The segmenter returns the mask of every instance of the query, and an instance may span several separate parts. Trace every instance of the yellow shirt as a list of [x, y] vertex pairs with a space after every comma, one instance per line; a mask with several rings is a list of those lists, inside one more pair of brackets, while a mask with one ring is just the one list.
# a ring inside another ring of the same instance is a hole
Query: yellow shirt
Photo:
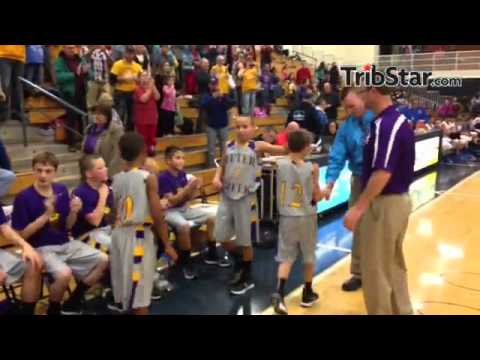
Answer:
[[26, 59], [26, 46], [24, 45], [0, 45], [0, 58], [8, 59], [13, 60], [19, 61], [25, 63]]
[[258, 72], [256, 68], [249, 68], [244, 71], [243, 76], [242, 87], [242, 91], [253, 91], [257, 89], [257, 78]]
[[[133, 75], [137, 77], [143, 72], [142, 66], [135, 62], [129, 63], [122, 59], [115, 62], [110, 72], [118, 77], [123, 77], [127, 75]], [[130, 81], [120, 81], [116, 83], [115, 88], [117, 90], [127, 92], [131, 92], [135, 91], [136, 87], [136, 83], [135, 79]]]
[[212, 67], [211, 71], [211, 75], [215, 75], [217, 77], [218, 81], [219, 92], [223, 95], [224, 94], [228, 94], [230, 91], [229, 83], [228, 82], [229, 74], [227, 66], [223, 65], [223, 66], [216, 65]]

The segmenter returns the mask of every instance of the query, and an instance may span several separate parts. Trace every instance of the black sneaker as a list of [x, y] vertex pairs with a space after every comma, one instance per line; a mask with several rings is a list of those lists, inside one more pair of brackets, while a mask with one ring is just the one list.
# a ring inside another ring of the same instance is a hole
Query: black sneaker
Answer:
[[252, 280], [247, 279], [243, 279], [241, 278], [238, 282], [232, 285], [230, 289], [230, 293], [234, 295], [242, 295], [244, 294], [255, 287], [255, 285]]
[[357, 290], [361, 288], [362, 287], [362, 283], [361, 278], [354, 276], [351, 277], [351, 278], [346, 281], [342, 284], [342, 290], [348, 292], [352, 292]]
[[120, 303], [111, 302], [107, 304], [107, 308], [113, 312], [122, 313], [126, 312], [126, 310], [124, 310], [122, 304]]
[[228, 255], [225, 255], [224, 257], [219, 260], [218, 265], [221, 268], [228, 268], [232, 266], [233, 264]]
[[276, 293], [272, 295], [272, 305], [276, 314], [283, 315], [288, 315], [288, 311], [286, 306], [284, 300], [279, 293]]
[[314, 303], [315, 303], [318, 301], [319, 297], [317, 293], [313, 292], [313, 290], [307, 291], [304, 287], [302, 295], [301, 307], [312, 307]]
[[205, 256], [204, 262], [209, 265], [218, 265], [219, 263], [219, 258], [216, 252], [214, 253], [208, 252], [206, 258]]
[[67, 302], [64, 303], [61, 310], [61, 314], [64, 315], [82, 315], [83, 311], [82, 307], [83, 308], [81, 303], [69, 303], [67, 299]]
[[188, 280], [193, 280], [198, 278], [198, 275], [194, 268], [190, 265], [187, 265], [183, 267], [183, 274], [185, 279]]

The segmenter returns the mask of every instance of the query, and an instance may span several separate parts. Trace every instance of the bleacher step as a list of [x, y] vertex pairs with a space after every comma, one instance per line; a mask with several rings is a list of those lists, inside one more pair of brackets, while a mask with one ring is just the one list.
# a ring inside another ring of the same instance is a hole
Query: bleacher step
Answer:
[[33, 143], [29, 143], [28, 147], [24, 147], [23, 144], [7, 144], [6, 148], [12, 162], [17, 160], [21, 160], [34, 157], [36, 154], [47, 151], [51, 152], [58, 156], [68, 154], [73, 155], [77, 154], [68, 153], [68, 146], [64, 144], [56, 144], [52, 142], [49, 143], [45, 142], [35, 142]]
[[[23, 132], [22, 127], [20, 122], [15, 120], [9, 120], [4, 123], [0, 125], [0, 137], [5, 144], [23, 144]], [[47, 136], [40, 134], [40, 127], [29, 126], [27, 125], [26, 129], [28, 142], [41, 142], [54, 143], [54, 136]]]

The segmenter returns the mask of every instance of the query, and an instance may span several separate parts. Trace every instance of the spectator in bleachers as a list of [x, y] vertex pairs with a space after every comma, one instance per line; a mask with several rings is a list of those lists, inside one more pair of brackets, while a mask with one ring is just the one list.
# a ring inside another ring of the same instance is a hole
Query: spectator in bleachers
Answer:
[[134, 60], [134, 61], [142, 66], [143, 71], [148, 73], [146, 74], [150, 75], [151, 73], [151, 63], [149, 54], [147, 49], [145, 45], [135, 45], [135, 49], [136, 53]]
[[130, 131], [134, 129], [133, 118], [133, 94], [136, 88], [136, 82], [143, 69], [138, 63], [134, 62], [134, 59], [136, 54], [134, 46], [128, 45], [125, 50], [123, 59], [119, 60], [114, 63], [110, 73], [110, 83], [115, 86], [114, 97], [115, 107], [121, 118], [127, 131]]
[[261, 66], [263, 69], [264, 65], [270, 65], [272, 62], [272, 55], [273, 49], [271, 45], [262, 45], [260, 50]]
[[308, 85], [312, 84], [312, 75], [310, 70], [307, 66], [306, 62], [302, 60], [302, 65], [300, 69], [297, 71], [296, 76], [296, 85], [299, 86], [304, 85]]
[[326, 102], [325, 112], [327, 116], [330, 121], [336, 121], [338, 116], [338, 108], [340, 105], [340, 99], [338, 93], [329, 82], [325, 82], [324, 84], [322, 97]]
[[[83, 64], [79, 55], [75, 53], [75, 45], [64, 45], [55, 63], [55, 69], [58, 89], [63, 99], [67, 102], [81, 110], [86, 110], [86, 75], [89, 70], [88, 64]], [[80, 138], [74, 131], [83, 134], [83, 122], [80, 114], [67, 108], [66, 113], [66, 137], [70, 152], [75, 152]]]
[[327, 115], [325, 111], [326, 105], [326, 101], [322, 97], [318, 97], [315, 103], [316, 104], [315, 108], [317, 112], [318, 121], [321, 128], [321, 133], [324, 133], [326, 127], [328, 123], [328, 119]]
[[335, 140], [338, 128], [338, 123], [335, 121], [330, 121], [327, 125], [327, 127], [325, 133], [322, 137], [322, 152], [329, 153]]
[[205, 55], [209, 61], [210, 64], [215, 64], [217, 61], [219, 54], [218, 55], [217, 45], [208, 45], [208, 47], [206, 55]]
[[323, 87], [323, 82], [324, 84], [327, 74], [327, 70], [324, 62], [322, 61], [318, 67], [315, 71], [315, 79], [316, 77], [318, 91], [322, 91]]
[[[210, 89], [211, 77], [209, 73], [209, 61], [205, 58], [201, 58], [200, 66], [196, 73], [197, 82], [198, 90], [198, 95], [199, 103], [202, 103], [203, 99], [210, 93]], [[206, 110], [202, 107], [200, 107], [199, 112], [199, 118], [197, 119], [196, 130], [197, 133], [203, 133], [206, 131], [207, 117]]]
[[156, 139], [158, 120], [157, 101], [160, 101], [160, 94], [152, 77], [148, 73], [144, 72], [140, 77], [138, 85], [134, 93], [134, 103], [133, 107], [135, 130], [144, 137], [149, 156], [154, 156], [155, 154]]
[[253, 140], [258, 141], [264, 141], [273, 145], [274, 144], [276, 144], [277, 138], [277, 133], [275, 129], [273, 127], [269, 126], [265, 128], [261, 135], [260, 135]]
[[438, 116], [442, 119], [446, 119], [454, 116], [454, 111], [453, 107], [449, 98], [447, 98], [443, 101], [445, 102], [439, 107], [437, 112]]
[[105, 93], [101, 97], [94, 113], [94, 122], [87, 127], [83, 145], [83, 152], [86, 154], [95, 154], [101, 156], [104, 160], [108, 168], [109, 177], [111, 178], [116, 174], [121, 171], [121, 160], [118, 146], [118, 142], [124, 132], [123, 125], [115, 110], [108, 103], [108, 96], [111, 100], [111, 96]]
[[229, 79], [229, 75], [228, 68], [225, 64], [225, 58], [223, 55], [219, 55], [216, 60], [216, 65], [211, 68], [210, 74], [218, 79], [218, 88], [221, 94], [222, 95], [226, 95], [230, 93]]
[[[23, 91], [21, 83], [18, 77], [24, 75], [24, 71], [26, 56], [26, 49], [25, 45], [0, 45], [0, 87], [5, 95], [5, 100], [0, 102], [0, 122], [7, 121], [10, 115], [12, 119], [21, 120], [24, 111], [23, 104]], [[11, 110], [9, 107], [10, 103]]]
[[299, 130], [300, 129], [300, 125], [295, 121], [290, 121], [292, 122], [289, 122], [285, 129], [276, 136], [276, 140], [274, 144], [284, 146], [288, 144], [288, 134]]
[[186, 45], [182, 52], [182, 70], [183, 90], [184, 94], [194, 94], [196, 91], [196, 81], [194, 67], [194, 55], [192, 51], [192, 45]]
[[113, 61], [118, 61], [124, 58], [124, 56], [125, 50], [127, 45], [113, 45], [112, 48], [112, 52], [111, 56]]
[[475, 96], [471, 98], [470, 104], [470, 108], [471, 116], [476, 117], [479, 115], [480, 115], [480, 91], [475, 94]]
[[306, 129], [314, 135], [314, 143], [322, 134], [322, 129], [318, 117], [318, 113], [314, 105], [313, 101], [314, 101], [312, 92], [308, 91], [306, 95], [302, 101], [300, 105], [291, 110], [288, 115], [287, 124], [293, 121], [297, 122], [300, 126], [302, 128]]
[[90, 65], [90, 70], [88, 75], [87, 104], [88, 111], [91, 112], [95, 106], [102, 93], [107, 93], [111, 94], [110, 81], [109, 83], [110, 69], [113, 63], [113, 62], [107, 50], [106, 45], [96, 45], [92, 52], [83, 59]]
[[251, 61], [247, 61], [247, 68], [243, 69], [239, 71], [239, 76], [242, 81], [242, 114], [247, 116], [251, 116], [253, 115], [256, 102], [256, 94], [258, 87], [258, 71], [255, 62]]
[[273, 82], [274, 80], [270, 68], [270, 66], [267, 62], [262, 68], [262, 72], [260, 76], [260, 81], [261, 87], [259, 107], [268, 115], [270, 115], [272, 99], [273, 99], [273, 86], [274, 86]]
[[246, 68], [246, 60], [245, 55], [243, 52], [239, 52], [235, 61], [232, 67], [232, 75], [236, 85], [236, 100], [238, 108], [238, 113], [241, 114], [242, 112], [242, 80], [239, 76], [239, 72], [244, 69]]
[[16, 178], [15, 173], [11, 169], [11, 164], [9, 156], [2, 141], [0, 139], [0, 198], [7, 194], [11, 186], [14, 182]]
[[452, 100], [452, 105], [453, 117], [456, 118], [458, 117], [462, 110], [462, 106], [460, 102], [459, 102], [457, 97], [454, 97]]
[[413, 122], [416, 126], [417, 125], [419, 121], [423, 121], [425, 124], [430, 122], [430, 118], [428, 113], [425, 107], [421, 106], [418, 101], [419, 100], [412, 100], [412, 112]]
[[[43, 45], [27, 45], [26, 54], [25, 77], [28, 80], [38, 85], [42, 85], [44, 81], [44, 71], [45, 53]], [[36, 93], [33, 90], [32, 93]]]
[[204, 96], [201, 103], [201, 107], [206, 112], [207, 118], [207, 129], [206, 127], [208, 146], [208, 167], [214, 167], [215, 163], [214, 161], [216, 153], [217, 139], [220, 146], [221, 153], [223, 156], [225, 145], [228, 139], [229, 129], [229, 116], [228, 111], [235, 103], [226, 95], [221, 93], [217, 85], [213, 85], [212, 94]]
[[332, 87], [335, 91], [339, 91], [340, 83], [340, 73], [337, 66], [335, 62], [333, 62], [329, 72], [329, 81]]
[[[152, 61], [153, 73], [155, 76], [155, 80], [157, 88], [161, 89], [165, 83], [167, 77], [175, 76], [175, 70], [178, 66], [178, 60], [170, 49], [169, 45], [161, 45], [159, 46], [155, 45], [154, 57], [152, 55]], [[168, 62], [168, 66], [164, 65]]]
[[175, 77], [168, 77], [166, 83], [162, 88], [162, 98], [160, 108], [159, 126], [160, 130], [160, 136], [170, 136], [174, 134], [175, 121], [176, 103], [176, 90], [174, 85]]

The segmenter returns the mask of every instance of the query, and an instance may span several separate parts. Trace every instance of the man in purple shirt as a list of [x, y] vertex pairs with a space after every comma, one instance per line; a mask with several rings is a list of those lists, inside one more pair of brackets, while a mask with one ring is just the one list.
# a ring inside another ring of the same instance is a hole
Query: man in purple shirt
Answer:
[[40, 276], [43, 263], [38, 253], [10, 227], [2, 207], [0, 207], [0, 233], [8, 242], [21, 247], [23, 253], [21, 257], [7, 251], [0, 249], [0, 286], [13, 284], [23, 278], [22, 291], [22, 301], [20, 305], [19, 313], [26, 315], [34, 315], [35, 307], [39, 297], [41, 280]]
[[[35, 179], [34, 184], [17, 195], [14, 202], [14, 209], [12, 215], [12, 227], [40, 253], [45, 265], [45, 269], [52, 278], [49, 288], [49, 301], [48, 315], [71, 314], [80, 314], [84, 295], [88, 288], [99, 281], [108, 265], [108, 257], [100, 252], [79, 241], [70, 241], [68, 232], [76, 222], [78, 214], [82, 207], [82, 201], [77, 197], [70, 198], [67, 188], [63, 185], [54, 182], [59, 162], [53, 153], [45, 152], [34, 156], [32, 163]], [[61, 302], [72, 277], [72, 273], [77, 280], [78, 286], [62, 307]]]
[[413, 314], [408, 290], [407, 273], [402, 247], [411, 210], [411, 203], [408, 191], [413, 179], [415, 155], [414, 134], [405, 116], [399, 113], [392, 104], [389, 88], [374, 87], [372, 88], [357, 88], [357, 93], [362, 96], [366, 104], [377, 116], [372, 123], [370, 133], [364, 148], [363, 191], [357, 202], [346, 214], [344, 224], [350, 230], [358, 230], [361, 247], [361, 268], [365, 303], [368, 314], [389, 314], [402, 315]]

